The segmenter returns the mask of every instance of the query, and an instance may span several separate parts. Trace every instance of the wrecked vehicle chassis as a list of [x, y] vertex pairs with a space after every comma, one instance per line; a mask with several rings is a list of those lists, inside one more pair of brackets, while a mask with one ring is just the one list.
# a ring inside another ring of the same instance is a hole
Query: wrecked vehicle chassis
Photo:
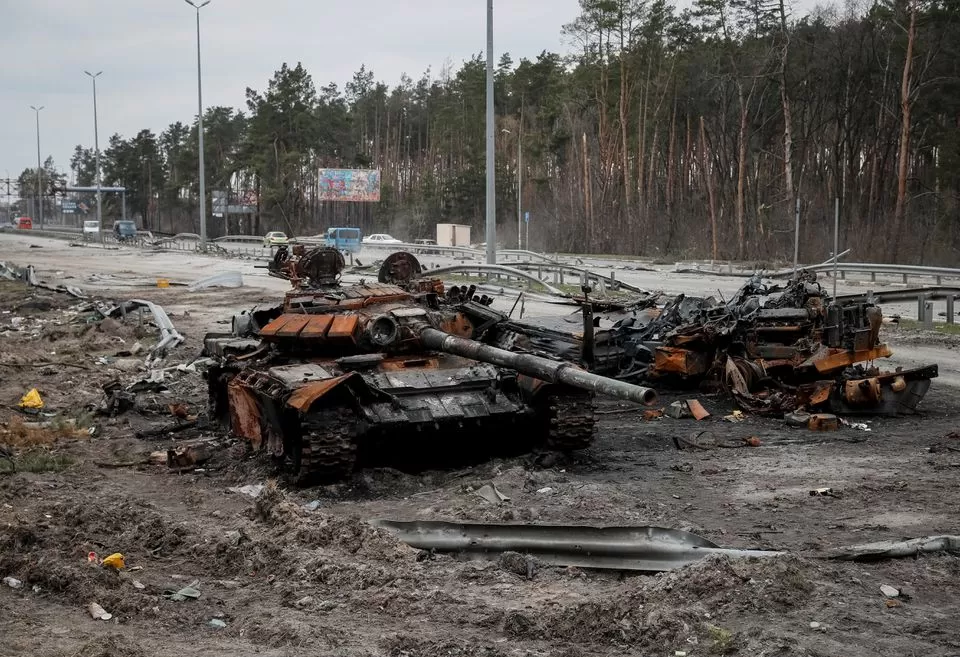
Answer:
[[438, 302], [434, 291], [419, 293], [385, 283], [364, 283], [352, 286], [335, 286], [289, 293], [281, 314], [259, 329], [257, 338], [209, 335], [205, 341], [205, 352], [219, 361], [208, 370], [211, 415], [258, 451], [263, 450], [284, 462], [302, 484], [342, 479], [360, 464], [385, 464], [410, 468], [436, 466], [435, 460], [484, 458], [492, 454], [516, 454], [538, 447], [567, 451], [589, 447], [594, 436], [593, 394], [603, 394], [642, 404], [653, 404], [657, 394], [651, 389], [593, 374], [565, 361], [499, 349], [473, 340], [477, 328], [470, 314], [471, 302], [456, 308]]

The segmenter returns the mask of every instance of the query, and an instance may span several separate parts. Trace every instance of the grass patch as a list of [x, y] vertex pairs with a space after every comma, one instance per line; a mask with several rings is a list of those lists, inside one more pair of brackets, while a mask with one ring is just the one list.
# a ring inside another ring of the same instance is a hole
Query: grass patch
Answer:
[[25, 472], [35, 473], [62, 472], [75, 463], [74, 459], [66, 455], [58, 454], [53, 454], [45, 450], [30, 450], [13, 458], [13, 462], [9, 459], [0, 459], [0, 473]]
[[26, 421], [20, 416], [13, 416], [4, 428], [0, 428], [0, 443], [13, 447], [26, 448], [51, 445], [60, 440], [75, 440], [89, 438], [89, 429], [93, 424], [92, 414], [86, 412], [75, 418], [69, 418], [59, 414], [48, 421]]
[[736, 647], [733, 633], [729, 630], [718, 626], [709, 625], [708, 630], [712, 643], [710, 647], [711, 652], [715, 654], [729, 654], [736, 651]]
[[[960, 324], [956, 323], [951, 324], [935, 322], [932, 330], [936, 332], [948, 335], [960, 335]], [[925, 328], [916, 320], [901, 318], [899, 322], [900, 327], [904, 329], [915, 330], [930, 330]]]

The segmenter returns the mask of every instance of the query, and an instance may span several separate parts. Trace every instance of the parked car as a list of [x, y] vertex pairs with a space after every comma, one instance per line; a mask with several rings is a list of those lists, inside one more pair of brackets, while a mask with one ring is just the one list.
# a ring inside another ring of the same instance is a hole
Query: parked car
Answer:
[[[436, 240], [432, 239], [417, 239], [414, 243], [419, 246], [436, 246], [437, 244]], [[441, 250], [437, 249], [433, 249], [425, 248], [421, 250], [423, 254], [439, 254]]]
[[264, 238], [263, 246], [266, 248], [282, 245], [286, 245], [291, 242], [285, 233], [278, 231], [267, 232]]
[[28, 230], [32, 229], [32, 219], [29, 217], [19, 217], [14, 219], [14, 223], [16, 227], [21, 230]]
[[100, 223], [95, 220], [88, 220], [83, 222], [82, 229], [82, 236], [85, 241], [99, 238], [100, 232]]
[[395, 238], [388, 234], [372, 234], [362, 239], [364, 244], [400, 244], [404, 242]]
[[135, 222], [131, 220], [119, 220], [114, 222], [113, 229], [113, 233], [115, 238], [120, 241], [126, 241], [134, 239], [137, 235], [137, 230]]

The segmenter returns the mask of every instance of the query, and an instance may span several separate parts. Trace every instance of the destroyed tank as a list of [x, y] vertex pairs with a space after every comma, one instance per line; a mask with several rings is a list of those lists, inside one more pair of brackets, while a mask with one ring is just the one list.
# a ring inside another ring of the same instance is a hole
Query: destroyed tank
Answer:
[[207, 335], [204, 352], [218, 361], [207, 371], [212, 416], [252, 446], [281, 460], [302, 485], [346, 478], [360, 463], [428, 467], [431, 453], [479, 456], [520, 453], [540, 447], [561, 451], [579, 450], [593, 443], [595, 421], [591, 398], [597, 393], [647, 405], [655, 403], [656, 393], [650, 389], [592, 374], [568, 362], [495, 348], [478, 340], [500, 314], [487, 307], [491, 301], [459, 286], [446, 291], [441, 281], [417, 278], [422, 268], [410, 253], [394, 254], [385, 261], [377, 281], [340, 285], [343, 257], [331, 248], [307, 250], [300, 246], [291, 257], [284, 249], [271, 265], [271, 274], [290, 280], [294, 287], [279, 308], [257, 310], [235, 318], [232, 335]]

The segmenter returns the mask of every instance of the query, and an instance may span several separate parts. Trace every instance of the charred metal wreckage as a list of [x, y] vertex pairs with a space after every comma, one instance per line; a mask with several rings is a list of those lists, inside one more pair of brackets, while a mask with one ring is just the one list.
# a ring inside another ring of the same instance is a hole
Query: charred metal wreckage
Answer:
[[872, 361], [892, 355], [889, 346], [880, 341], [882, 310], [872, 302], [832, 303], [813, 273], [802, 271], [783, 286], [765, 284], [759, 275], [752, 278], [728, 301], [680, 295], [669, 300], [651, 294], [627, 307], [593, 316], [588, 302], [581, 313], [565, 318], [501, 322], [497, 327], [492, 342], [504, 348], [520, 348], [584, 362], [591, 371], [625, 381], [672, 388], [697, 387], [706, 392], [727, 391], [744, 410], [777, 416], [795, 410], [828, 410], [843, 414], [899, 415], [913, 413], [939, 371], [936, 364], [908, 370], [881, 371]]
[[208, 370], [211, 416], [230, 428], [234, 434], [283, 461], [303, 483], [347, 476], [359, 462], [400, 461], [417, 446], [441, 446], [464, 452], [523, 451], [540, 445], [563, 451], [588, 447], [594, 436], [593, 394], [602, 394], [645, 404], [655, 403], [656, 393], [652, 389], [598, 375], [560, 358], [503, 349], [484, 343], [485, 336], [505, 317], [489, 308], [491, 299], [475, 295], [475, 288], [445, 287], [440, 280], [421, 278], [421, 266], [411, 254], [397, 253], [385, 259], [376, 282], [340, 285], [343, 258], [335, 249], [294, 247], [292, 253], [282, 248], [269, 267], [271, 275], [289, 280], [294, 285], [279, 308], [259, 308], [234, 318], [232, 333], [206, 335], [204, 351], [218, 361]]

